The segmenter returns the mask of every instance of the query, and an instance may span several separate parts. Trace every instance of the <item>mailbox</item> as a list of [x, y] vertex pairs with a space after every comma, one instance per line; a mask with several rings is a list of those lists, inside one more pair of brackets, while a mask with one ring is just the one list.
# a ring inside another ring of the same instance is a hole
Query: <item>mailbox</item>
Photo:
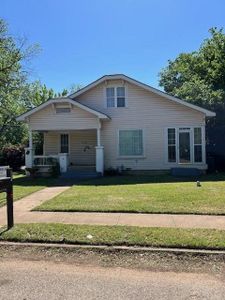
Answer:
[[10, 168], [7, 166], [0, 166], [0, 179], [3, 178], [7, 177], [7, 170]]
[[14, 226], [13, 207], [13, 187], [12, 174], [12, 170], [7, 166], [8, 167], [3, 166], [5, 167], [0, 167], [0, 192], [6, 192], [7, 208], [7, 228], [9, 229]]

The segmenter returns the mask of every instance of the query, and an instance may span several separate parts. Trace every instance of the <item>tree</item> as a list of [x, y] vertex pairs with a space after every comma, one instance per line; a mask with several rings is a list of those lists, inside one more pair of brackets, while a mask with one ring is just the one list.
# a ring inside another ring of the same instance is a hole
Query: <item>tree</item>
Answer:
[[33, 56], [37, 54], [39, 50], [39, 46], [37, 45], [26, 46], [27, 42], [25, 39], [17, 39], [9, 34], [7, 25], [4, 20], [0, 19], [0, 137], [1, 135], [0, 144], [0, 149], [5, 145], [9, 143], [14, 145], [26, 142], [27, 136], [27, 128], [24, 124], [16, 122], [16, 117], [27, 110], [32, 108], [46, 101], [50, 98], [64, 96], [68, 94], [68, 91], [64, 89], [62, 93], [55, 93], [53, 89], [48, 88], [39, 81], [36, 81], [31, 83], [28, 81], [29, 77], [29, 71], [28, 64]]
[[17, 39], [9, 35], [7, 25], [4, 20], [0, 19], [0, 134], [1, 138], [0, 142], [0, 146], [5, 143], [7, 139], [13, 142], [18, 138], [20, 139], [26, 127], [22, 126], [17, 130], [14, 130], [14, 134], [12, 129], [17, 126], [15, 119], [17, 115], [24, 111], [22, 97], [27, 82], [28, 70], [25, 66], [25, 63], [29, 61], [38, 51], [38, 45], [26, 46], [26, 39]]
[[217, 112], [216, 124], [225, 124], [225, 34], [223, 33], [223, 29], [211, 28], [209, 31], [211, 37], [205, 39], [198, 50], [190, 53], [182, 53], [173, 61], [169, 59], [167, 67], [161, 71], [159, 84], [168, 93], [188, 101], [194, 104], [199, 105]]
[[[36, 45], [27, 46], [27, 42], [25, 38], [21, 39], [11, 36], [8, 31], [8, 27], [6, 23], [3, 19], [0, 19], [0, 138], [0, 150], [7, 144], [19, 145], [17, 144], [26, 144], [28, 134], [27, 125], [16, 122], [16, 117], [24, 112], [37, 106], [51, 98], [67, 96], [69, 92], [66, 88], [61, 92], [56, 93], [52, 88], [47, 88], [46, 85], [41, 83], [40, 81], [30, 82], [29, 77], [30, 71], [28, 66], [32, 57], [37, 54], [39, 50], [39, 46], [35, 44]], [[73, 85], [73, 91], [79, 89], [79, 85]]]
[[72, 94], [76, 92], [82, 88], [82, 86], [83, 85], [74, 83], [72, 84], [71, 85], [69, 89], [69, 94]]

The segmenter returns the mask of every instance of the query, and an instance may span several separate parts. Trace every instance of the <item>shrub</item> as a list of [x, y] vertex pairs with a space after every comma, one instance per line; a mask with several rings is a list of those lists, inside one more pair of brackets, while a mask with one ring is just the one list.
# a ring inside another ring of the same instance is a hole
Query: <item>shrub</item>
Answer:
[[24, 146], [22, 145], [14, 145], [8, 144], [10, 145], [6, 145], [1, 149], [0, 154], [0, 165], [9, 165], [13, 170], [14, 171], [19, 171], [22, 165], [23, 166], [25, 163], [25, 159]]
[[104, 171], [105, 176], [115, 176], [121, 174], [120, 170], [118, 169], [120, 168], [115, 168], [117, 169], [110, 167]]
[[58, 162], [57, 162], [53, 165], [52, 165], [50, 170], [52, 178], [53, 177], [58, 177], [60, 174], [60, 166]]
[[39, 169], [38, 167], [32, 167], [30, 168], [26, 167], [25, 169], [29, 174], [29, 176], [33, 178], [36, 177], [37, 173]]

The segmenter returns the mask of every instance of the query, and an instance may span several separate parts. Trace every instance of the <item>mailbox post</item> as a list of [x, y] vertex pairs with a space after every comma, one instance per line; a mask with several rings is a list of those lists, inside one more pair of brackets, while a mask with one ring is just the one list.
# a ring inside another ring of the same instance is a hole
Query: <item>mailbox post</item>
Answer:
[[13, 189], [12, 174], [12, 170], [8, 167], [0, 167], [0, 192], [6, 192], [7, 208], [7, 228], [9, 229], [13, 227], [14, 225], [13, 206]]

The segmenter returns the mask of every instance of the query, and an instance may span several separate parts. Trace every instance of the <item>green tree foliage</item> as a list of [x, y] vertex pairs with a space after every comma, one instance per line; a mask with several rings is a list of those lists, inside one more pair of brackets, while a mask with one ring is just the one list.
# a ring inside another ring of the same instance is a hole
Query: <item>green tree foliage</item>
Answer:
[[7, 25], [4, 20], [0, 19], [0, 147], [9, 141], [14, 144], [18, 140], [22, 140], [26, 130], [24, 125], [18, 127], [15, 119], [17, 115], [23, 112], [25, 108], [23, 104], [23, 97], [25, 90], [28, 73], [25, 67], [25, 62], [28, 62], [38, 50], [38, 46], [34, 45], [26, 47], [26, 39], [19, 39], [17, 40], [13, 37], [9, 35]]
[[25, 39], [17, 39], [9, 34], [7, 25], [4, 20], [0, 19], [0, 149], [7, 144], [18, 144], [25, 143], [27, 139], [27, 128], [25, 124], [19, 123], [16, 121], [16, 117], [27, 110], [32, 108], [48, 100], [49, 98], [65, 96], [69, 93], [65, 89], [60, 93], [55, 93], [51, 88], [49, 89], [39, 81], [29, 83], [29, 69], [27, 66], [30, 62], [31, 58], [39, 51], [38, 45], [26, 46], [27, 43]]
[[73, 83], [72, 85], [71, 83], [71, 85], [68, 92], [70, 95], [76, 92], [82, 88], [83, 86], [80, 84]]
[[169, 60], [166, 68], [161, 71], [159, 85], [164, 88], [165, 92], [186, 100], [192, 103], [212, 110], [217, 113], [216, 124], [225, 124], [225, 35], [222, 29], [218, 30], [217, 28], [212, 28], [209, 30], [210, 34], [210, 38], [205, 39], [198, 50], [190, 53], [182, 53], [174, 60]]

